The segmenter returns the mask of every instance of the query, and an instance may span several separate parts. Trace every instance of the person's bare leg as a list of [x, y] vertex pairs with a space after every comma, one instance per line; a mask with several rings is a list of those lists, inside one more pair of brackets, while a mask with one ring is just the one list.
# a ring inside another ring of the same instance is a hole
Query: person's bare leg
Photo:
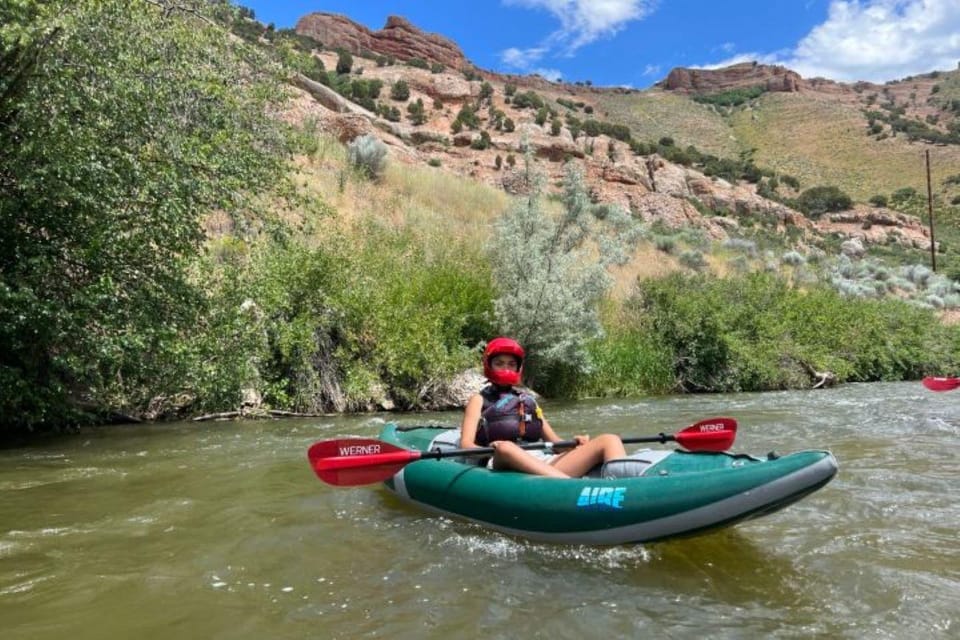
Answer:
[[620, 438], [612, 434], [604, 434], [592, 439], [585, 444], [559, 456], [553, 461], [552, 466], [561, 471], [570, 477], [581, 477], [598, 464], [614, 459], [626, 457], [626, 451]]
[[497, 445], [493, 458], [493, 468], [501, 470], [506, 469], [512, 469], [535, 475], [563, 478], [569, 477], [567, 473], [539, 459], [532, 457], [516, 444], [504, 441]]

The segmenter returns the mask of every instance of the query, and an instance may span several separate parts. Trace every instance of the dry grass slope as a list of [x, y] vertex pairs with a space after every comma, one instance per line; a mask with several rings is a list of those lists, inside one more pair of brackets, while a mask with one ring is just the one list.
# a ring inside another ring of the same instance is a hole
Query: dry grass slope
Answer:
[[931, 147], [932, 177], [936, 190], [946, 177], [960, 171], [960, 146], [935, 146], [909, 142], [904, 136], [878, 141], [866, 134], [867, 123], [859, 108], [812, 93], [770, 93], [764, 95], [751, 106], [736, 110], [730, 117], [734, 133], [746, 148], [756, 148], [755, 159], [758, 165], [771, 168], [799, 179], [803, 188], [821, 185], [838, 186], [856, 200], [865, 201], [877, 194], [888, 194], [902, 187], [912, 187], [924, 193], [927, 188], [923, 151]]
[[645, 142], [656, 141], [665, 136], [672, 137], [678, 146], [693, 145], [702, 151], [722, 157], [736, 158], [744, 147], [734, 136], [730, 126], [721, 115], [709, 106], [697, 103], [682, 95], [653, 88], [640, 93], [623, 94], [607, 93], [598, 94], [597, 101], [600, 111], [609, 113], [601, 118], [616, 123], [621, 123], [630, 127], [634, 138]]

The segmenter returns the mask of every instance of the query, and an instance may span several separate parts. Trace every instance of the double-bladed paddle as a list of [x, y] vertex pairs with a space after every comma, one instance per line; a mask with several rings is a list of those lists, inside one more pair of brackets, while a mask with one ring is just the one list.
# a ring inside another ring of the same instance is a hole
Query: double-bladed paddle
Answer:
[[[419, 460], [492, 455], [495, 450], [491, 447], [422, 451], [406, 449], [375, 439], [348, 438], [317, 442], [308, 450], [308, 458], [314, 471], [320, 479], [329, 484], [341, 486], [353, 486], [373, 483], [388, 479], [409, 463]], [[736, 434], [737, 422], [733, 418], [717, 417], [700, 421], [672, 435], [662, 433], [653, 436], [622, 438], [624, 444], [674, 441], [690, 451], [726, 451], [732, 444]], [[524, 450], [576, 448], [577, 441], [562, 441], [554, 443], [541, 442], [520, 445]]]
[[938, 392], [949, 391], [960, 387], [960, 378], [952, 377], [925, 377], [922, 381], [923, 386], [930, 390]]

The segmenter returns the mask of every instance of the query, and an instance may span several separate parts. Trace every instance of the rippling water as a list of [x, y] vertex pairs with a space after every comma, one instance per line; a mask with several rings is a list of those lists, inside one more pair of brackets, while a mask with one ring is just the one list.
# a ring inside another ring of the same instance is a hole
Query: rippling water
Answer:
[[[611, 431], [625, 435], [670, 433], [707, 416], [730, 415], [741, 423], [735, 450], [757, 454], [812, 448], [830, 448], [840, 460], [840, 474], [822, 490], [772, 516], [702, 537], [642, 546], [603, 548], [534, 544], [501, 536], [476, 526], [427, 515], [401, 503], [378, 486], [334, 489], [315, 480], [304, 455], [315, 440], [351, 435], [375, 436], [387, 415], [291, 421], [105, 428], [25, 448], [0, 451], [0, 620], [4, 639], [85, 638], [292, 638], [591, 637], [960, 638], [960, 561], [957, 444], [960, 437], [960, 392], [933, 394], [916, 383], [849, 385], [824, 391], [683, 397], [547, 405], [548, 415], [560, 434]], [[457, 423], [457, 413], [397, 416], [402, 423]]]

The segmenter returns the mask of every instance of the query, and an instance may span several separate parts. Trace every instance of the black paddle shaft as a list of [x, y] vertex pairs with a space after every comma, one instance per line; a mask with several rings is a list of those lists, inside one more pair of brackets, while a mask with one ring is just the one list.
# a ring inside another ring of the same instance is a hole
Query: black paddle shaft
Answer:
[[[421, 459], [438, 459], [445, 458], [492, 455], [496, 450], [492, 447], [476, 447], [472, 448], [453, 449], [447, 450], [435, 449], [421, 453]], [[519, 445], [524, 450], [560, 449], [568, 449], [578, 446], [577, 441], [569, 440], [568, 441], [527, 443]], [[656, 436], [622, 438], [623, 444], [648, 443], [664, 443], [677, 440], [674, 435], [661, 433]]]

